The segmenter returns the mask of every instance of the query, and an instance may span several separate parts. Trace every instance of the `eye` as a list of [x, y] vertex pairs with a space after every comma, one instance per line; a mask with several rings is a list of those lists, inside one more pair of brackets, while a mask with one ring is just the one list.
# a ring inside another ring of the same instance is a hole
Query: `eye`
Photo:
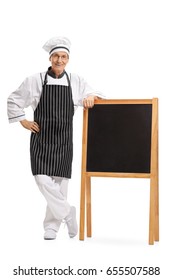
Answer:
[[57, 58], [59, 56], [56, 54], [57, 53], [53, 54], [53, 58]]

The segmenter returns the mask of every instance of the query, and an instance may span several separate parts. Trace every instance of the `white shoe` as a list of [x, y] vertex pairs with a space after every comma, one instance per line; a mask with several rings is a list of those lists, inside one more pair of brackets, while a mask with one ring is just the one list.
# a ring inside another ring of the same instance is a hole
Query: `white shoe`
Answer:
[[69, 237], [72, 238], [76, 236], [78, 232], [78, 227], [76, 217], [76, 208], [73, 206], [71, 206], [70, 212], [68, 216], [65, 219], [65, 221], [67, 225]]
[[49, 229], [45, 231], [44, 238], [46, 240], [52, 240], [56, 239], [56, 231], [52, 229]]

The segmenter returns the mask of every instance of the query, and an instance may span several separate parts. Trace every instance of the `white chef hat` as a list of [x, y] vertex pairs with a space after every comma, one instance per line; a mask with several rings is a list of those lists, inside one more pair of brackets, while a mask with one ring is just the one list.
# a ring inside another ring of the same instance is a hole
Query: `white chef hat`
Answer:
[[65, 37], [60, 37], [60, 36], [58, 37], [54, 37], [50, 39], [44, 44], [43, 49], [48, 52], [49, 52], [50, 57], [54, 52], [56, 52], [61, 51], [66, 52], [69, 56], [71, 43], [69, 39]]

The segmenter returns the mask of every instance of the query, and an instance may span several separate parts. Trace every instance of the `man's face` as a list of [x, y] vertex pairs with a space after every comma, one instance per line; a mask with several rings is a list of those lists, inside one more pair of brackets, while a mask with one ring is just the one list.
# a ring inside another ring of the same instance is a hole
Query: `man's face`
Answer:
[[61, 52], [56, 52], [52, 54], [49, 60], [50, 60], [52, 66], [52, 70], [56, 73], [60, 73], [59, 74], [63, 72], [69, 60], [69, 57], [67, 53], [65, 52], [59, 51]]

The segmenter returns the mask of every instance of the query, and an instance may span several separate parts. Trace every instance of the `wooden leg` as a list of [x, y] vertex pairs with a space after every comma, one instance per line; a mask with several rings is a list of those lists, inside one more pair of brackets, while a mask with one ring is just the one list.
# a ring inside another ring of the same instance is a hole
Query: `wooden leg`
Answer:
[[80, 227], [79, 238], [80, 240], [84, 240], [85, 224], [85, 191], [86, 179], [84, 175], [82, 175], [81, 182], [81, 189], [80, 204]]
[[154, 244], [155, 236], [155, 190], [154, 181], [152, 177], [150, 180], [150, 210], [149, 227], [149, 244], [152, 245]]
[[157, 183], [155, 194], [155, 241], [159, 241], [159, 187]]
[[87, 215], [87, 237], [91, 237], [92, 236], [91, 223], [91, 177], [87, 177], [86, 180], [86, 199]]

